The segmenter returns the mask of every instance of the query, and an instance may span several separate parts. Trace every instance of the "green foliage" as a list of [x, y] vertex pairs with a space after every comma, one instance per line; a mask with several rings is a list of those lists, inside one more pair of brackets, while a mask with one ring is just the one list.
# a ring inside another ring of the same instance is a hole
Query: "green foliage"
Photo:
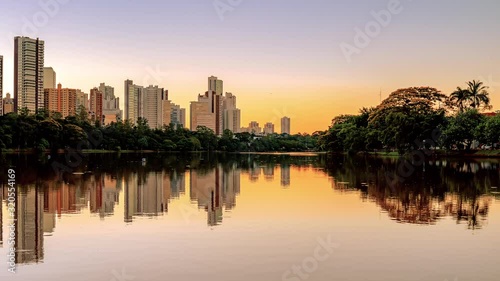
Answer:
[[474, 140], [477, 140], [478, 132], [477, 130], [484, 121], [485, 117], [476, 110], [467, 110], [467, 111], [458, 113], [456, 116], [449, 118], [449, 124], [443, 132], [442, 137], [442, 141], [444, 146], [450, 149], [452, 148], [465, 149], [471, 149]]
[[[471, 149], [474, 143], [495, 145], [500, 141], [500, 116], [488, 118], [479, 113], [479, 109], [490, 108], [487, 88], [479, 81], [468, 82], [468, 89], [458, 88], [449, 98], [436, 89], [429, 87], [417, 87], [401, 89], [394, 92], [376, 108], [367, 109], [363, 108], [358, 115], [341, 115], [334, 118], [330, 127], [327, 131], [317, 133], [317, 147], [322, 150], [341, 152], [348, 152], [377, 151], [381, 149], [397, 151], [401, 154], [417, 149], [443, 146], [449, 149]], [[455, 116], [445, 116], [449, 108], [453, 109], [460, 108]]]
[[[312, 134], [273, 134], [265, 136], [259, 136], [249, 133], [234, 133], [226, 129], [221, 136], [215, 135], [214, 131], [206, 127], [199, 127], [194, 131], [171, 124], [159, 129], [150, 128], [146, 119], [139, 118], [136, 125], [127, 120], [103, 126], [99, 122], [91, 121], [85, 107], [81, 106], [76, 110], [75, 116], [69, 116], [63, 119], [60, 114], [39, 110], [36, 114], [32, 114], [26, 109], [21, 109], [19, 114], [12, 113], [0, 117], [0, 149], [23, 149], [54, 150], [66, 148], [114, 150], [155, 150], [189, 152], [195, 151], [266, 152], [330, 151], [351, 153], [375, 151], [396, 151], [402, 153], [431, 146], [452, 149], [471, 149], [474, 142], [480, 144], [497, 145], [500, 141], [500, 116], [486, 117], [480, 114], [478, 110], [490, 107], [487, 89], [480, 81], [468, 82], [468, 89], [458, 89], [448, 97], [436, 89], [429, 87], [416, 87], [396, 90], [376, 108], [362, 108], [358, 115], [341, 115], [334, 118], [330, 127], [325, 131], [319, 131]], [[449, 108], [460, 108], [455, 116], [447, 116]], [[436, 130], [442, 132], [441, 137], [435, 135]], [[428, 144], [423, 140], [433, 140]]]
[[495, 117], [491, 117], [487, 118], [486, 122], [484, 122], [484, 131], [482, 127], [477, 130], [480, 132], [484, 132], [485, 139], [485, 143], [492, 144], [499, 143], [500, 141], [500, 115], [496, 115]]

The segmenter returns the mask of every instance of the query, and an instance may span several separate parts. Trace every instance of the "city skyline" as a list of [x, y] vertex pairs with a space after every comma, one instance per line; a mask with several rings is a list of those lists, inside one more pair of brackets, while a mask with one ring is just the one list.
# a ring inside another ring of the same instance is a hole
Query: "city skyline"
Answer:
[[[247, 124], [264, 113], [263, 120], [271, 120], [276, 124], [281, 116], [290, 115], [295, 121], [292, 133], [321, 131], [328, 126], [334, 116], [343, 113], [356, 113], [360, 107], [375, 106], [380, 102], [380, 88], [383, 98], [396, 89], [413, 86], [433, 86], [447, 94], [466, 81], [481, 78], [490, 88], [492, 104], [499, 104], [498, 87], [500, 58], [497, 53], [499, 42], [493, 35], [499, 26], [496, 13], [499, 3], [485, 0], [481, 6], [465, 1], [442, 1], [438, 3], [401, 1], [402, 13], [392, 15], [391, 23], [386, 26], [348, 63], [339, 45], [343, 42], [352, 44], [358, 28], [362, 29], [374, 19], [372, 11], [378, 12], [387, 8], [389, 1], [376, 0], [353, 4], [347, 1], [316, 1], [310, 2], [288, 1], [286, 5], [278, 1], [261, 2], [245, 1], [220, 18], [211, 1], [190, 1], [175, 3], [153, 2], [146, 6], [138, 2], [123, 3], [113, 2], [98, 9], [98, 1], [75, 2], [71, 1], [60, 5], [59, 12], [50, 17], [44, 26], [35, 26], [36, 33], [26, 27], [36, 13], [43, 10], [36, 1], [18, 2], [1, 2], [0, 8], [11, 12], [0, 20], [0, 24], [10, 37], [0, 39], [0, 54], [4, 56], [4, 92], [13, 94], [12, 54], [13, 48], [11, 38], [16, 35], [37, 36], [47, 42], [45, 58], [58, 73], [61, 84], [87, 91], [103, 80], [118, 90], [127, 77], [141, 84], [153, 84], [168, 88], [177, 103], [187, 109], [194, 95], [206, 87], [203, 78], [213, 74], [224, 79], [228, 88], [238, 96], [242, 111], [242, 124]], [[120, 20], [135, 13], [161, 15], [140, 17], [137, 24]], [[466, 23], [458, 15], [473, 10], [478, 11]], [[117, 94], [124, 109], [124, 94], [120, 89]], [[133, 61], [122, 59], [131, 55], [135, 57]], [[474, 37], [474, 43], [464, 39]], [[129, 35], [136, 38], [130, 43]], [[80, 30], [77, 37], [73, 30]], [[298, 99], [305, 95], [308, 100]]]

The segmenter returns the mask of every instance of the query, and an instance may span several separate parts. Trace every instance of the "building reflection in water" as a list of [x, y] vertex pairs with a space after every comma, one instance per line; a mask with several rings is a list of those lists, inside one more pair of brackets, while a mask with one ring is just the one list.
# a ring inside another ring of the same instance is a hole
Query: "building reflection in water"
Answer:
[[[114, 214], [119, 203], [123, 204], [125, 222], [132, 222], [137, 217], [155, 217], [168, 212], [170, 201], [186, 193], [185, 172], [185, 163], [178, 167], [160, 170], [140, 165], [118, 171], [108, 172], [95, 171], [91, 174], [67, 175], [62, 182], [54, 178], [33, 179], [31, 183], [18, 185], [16, 212], [17, 225], [15, 229], [17, 246], [16, 259], [17, 263], [36, 263], [44, 260], [44, 236], [51, 235], [55, 230], [58, 222], [68, 215], [76, 214], [87, 208], [95, 216], [103, 219]], [[407, 180], [412, 184], [400, 183], [391, 187], [387, 180], [385, 171], [397, 169], [392, 163], [381, 160], [367, 160], [357, 161], [345, 159], [331, 163], [323, 162], [320, 167], [332, 178], [333, 189], [343, 192], [358, 192], [363, 200], [373, 202], [395, 222], [404, 223], [432, 225], [438, 223], [443, 217], [452, 217], [459, 223], [465, 224], [469, 229], [479, 229], [485, 225], [494, 194], [485, 187], [500, 186], [498, 175], [499, 165], [494, 163], [470, 163], [443, 161], [428, 164], [425, 171], [416, 171], [414, 177]], [[213, 226], [222, 223], [224, 212], [235, 209], [237, 197], [240, 193], [240, 183], [241, 173], [249, 173], [250, 181], [258, 180], [262, 170], [266, 179], [270, 180], [274, 178], [274, 164], [263, 167], [244, 159], [240, 162], [230, 161], [213, 165], [191, 165], [189, 198], [198, 208], [206, 211], [208, 225]], [[310, 164], [289, 160], [275, 163], [280, 166], [280, 186], [285, 187], [290, 186], [291, 167], [310, 166]], [[0, 207], [0, 233], [8, 231], [3, 225], [7, 220], [7, 215]], [[4, 182], [0, 194], [2, 203], [6, 205], [7, 187]], [[5, 236], [0, 235], [0, 248], [6, 242], [2, 240]], [[124, 202], [119, 202], [122, 189]]]
[[197, 203], [199, 208], [204, 208], [207, 212], [207, 221], [208, 225], [212, 226], [220, 224], [222, 222], [223, 214], [223, 209], [229, 210], [233, 209], [236, 203], [236, 197], [240, 192], [240, 170], [235, 168], [235, 166], [228, 169], [224, 169], [219, 165], [212, 170], [208, 171], [196, 170], [194, 169], [190, 171], [190, 197], [191, 201]]
[[273, 181], [274, 179], [274, 166], [272, 165], [268, 165], [263, 168], [263, 170], [264, 176], [267, 182], [268, 181]]
[[44, 224], [43, 225], [44, 194], [39, 187], [38, 188], [31, 186], [18, 188], [16, 195], [16, 212], [15, 216], [16, 222], [16, 263], [26, 264], [33, 263], [37, 263], [43, 260], [44, 253], [43, 248], [44, 232], [43, 234]]
[[282, 164], [280, 165], [281, 171], [281, 185], [282, 187], [286, 187], [290, 186], [291, 181], [290, 176], [291, 178], [290, 171], [290, 165], [288, 164]]
[[251, 182], [255, 182], [259, 180], [261, 173], [261, 168], [258, 164], [254, 162], [251, 166], [249, 170], [249, 178]]
[[177, 198], [185, 192], [185, 183], [184, 174], [179, 174], [175, 172], [169, 173], [161, 171], [156, 172], [142, 173], [131, 173], [127, 175], [124, 181], [125, 191], [124, 197], [125, 209], [124, 218], [125, 222], [132, 222], [134, 217], [141, 216], [152, 217], [161, 215], [165, 212], [168, 212], [168, 204], [171, 198]]

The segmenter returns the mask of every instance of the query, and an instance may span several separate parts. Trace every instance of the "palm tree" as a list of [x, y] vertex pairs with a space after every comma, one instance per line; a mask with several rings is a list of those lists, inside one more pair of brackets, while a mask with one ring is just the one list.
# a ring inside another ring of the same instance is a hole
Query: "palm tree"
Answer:
[[471, 103], [471, 107], [475, 109], [478, 109], [482, 107], [485, 109], [489, 109], [490, 107], [490, 100], [488, 90], [487, 92], [488, 87], [483, 85], [483, 82], [474, 80], [470, 82], [468, 82], [468, 86], [467, 90], [469, 94], [469, 99]]
[[457, 87], [457, 90], [453, 92], [450, 96], [450, 100], [459, 107], [460, 112], [463, 112], [468, 105], [469, 99], [469, 92], [459, 87]]
[[488, 87], [484, 86], [483, 82], [474, 80], [467, 83], [468, 87], [465, 89], [458, 87], [450, 96], [450, 100], [459, 107], [460, 112], [464, 112], [467, 108], [478, 109], [490, 109], [490, 100], [488, 90], [487, 92]]

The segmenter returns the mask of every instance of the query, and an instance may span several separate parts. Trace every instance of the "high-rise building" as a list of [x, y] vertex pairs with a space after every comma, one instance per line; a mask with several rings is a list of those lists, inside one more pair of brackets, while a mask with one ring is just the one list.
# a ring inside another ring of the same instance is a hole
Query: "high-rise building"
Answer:
[[115, 98], [114, 92], [114, 88], [110, 86], [105, 85], [105, 83], [100, 83], [99, 90], [103, 95], [103, 97], [104, 99], [109, 98]]
[[44, 106], [43, 77], [44, 79], [44, 41], [38, 39], [33, 39], [26, 37], [18, 37], [20, 36], [14, 38], [14, 110], [17, 112], [26, 107], [31, 113], [35, 113]]
[[45, 88], [44, 91], [44, 106], [46, 110], [50, 113], [55, 112], [59, 112], [59, 102], [58, 89], [56, 88]]
[[166, 125], [170, 125], [172, 122], [172, 111], [173, 107], [172, 106], [172, 102], [167, 99], [163, 99], [162, 101], [163, 105], [162, 114], [163, 124]]
[[164, 89], [157, 86], [149, 86], [144, 89], [142, 97], [143, 103], [142, 101], [143, 107], [142, 106], [143, 113], [141, 117], [147, 120], [150, 128], [161, 128], [163, 125], [163, 99]]
[[89, 94], [85, 93], [78, 89], [77, 88], [76, 97], [76, 107], [77, 113], [81, 106], [82, 106], [86, 109], [87, 113], [90, 109], [89, 102]]
[[3, 56], [0, 55], [0, 115], [1, 115], [5, 114], [3, 112]]
[[44, 71], [43, 88], [46, 89], [55, 89], [56, 87], [56, 74], [53, 68], [51, 67], [44, 67]]
[[99, 91], [103, 94], [103, 115], [104, 125], [107, 125], [113, 122], [116, 122], [122, 119], [122, 112], [119, 107], [119, 98], [115, 96], [114, 92], [114, 88], [110, 86], [106, 86], [105, 83], [101, 83], [99, 87]]
[[281, 120], [281, 133], [284, 134], [290, 134], [291, 130], [290, 131], [291, 125], [291, 121], [289, 117], [283, 117]]
[[103, 106], [102, 102], [103, 100], [102, 96], [103, 96], [102, 92], [97, 88], [94, 88], [90, 90], [90, 97], [89, 101], [90, 109], [90, 117], [95, 121], [102, 123], [103, 111]]
[[181, 108], [180, 105], [177, 105], [173, 103], [171, 105], [171, 117], [170, 122], [171, 124], [180, 125], [185, 128], [186, 126], [186, 110], [185, 108]]
[[212, 76], [208, 78], [208, 91], [206, 91], [204, 95], [198, 95], [198, 102], [191, 102], [191, 126], [190, 126], [193, 131], [199, 126], [205, 126], [213, 130], [216, 135], [222, 135], [224, 128], [224, 96], [222, 95], [223, 91], [223, 81], [218, 79], [217, 77]]
[[13, 113], [14, 111], [14, 101], [11, 97], [10, 93], [7, 93], [5, 98], [3, 100], [3, 113], [4, 115], [9, 113]]
[[240, 109], [236, 108], [236, 97], [231, 93], [226, 93], [223, 102], [223, 130], [229, 130], [235, 133], [239, 133], [241, 125], [241, 113]]
[[190, 109], [190, 120], [191, 122], [190, 127], [192, 131], [196, 131], [198, 126], [204, 126], [211, 129], [215, 132], [215, 115], [211, 109], [211, 101], [208, 96], [200, 95], [199, 94], [197, 102], [191, 102]]
[[258, 122], [254, 121], [253, 121], [249, 123], [248, 132], [254, 134], [261, 134], [262, 130]]
[[161, 104], [162, 102], [162, 107], [161, 111], [162, 117], [161, 124], [158, 124], [158, 127], [172, 125], [176, 128], [178, 126], [185, 127], [185, 109], [184, 109], [168, 100], [168, 90], [164, 90], [162, 97]]
[[218, 135], [222, 135], [224, 129], [223, 126], [223, 114], [224, 116], [223, 103], [224, 98], [223, 95], [223, 81], [218, 79], [217, 77], [212, 76], [208, 78], [208, 91], [204, 94], [209, 97], [210, 97], [211, 101], [211, 110], [215, 115], [215, 128], [214, 132]]
[[134, 124], [137, 122], [138, 118], [142, 116], [143, 103], [141, 103], [143, 91], [144, 87], [135, 85], [132, 80], [125, 80], [125, 91], [124, 95], [125, 99], [125, 119], [128, 120]]
[[217, 77], [212, 76], [208, 78], [208, 91], [212, 91], [215, 92], [216, 95], [222, 96], [223, 94], [223, 81], [218, 79]]
[[[210, 112], [214, 115], [214, 126], [213, 124], [214, 131], [216, 135], [222, 135], [223, 129], [223, 102], [224, 98], [222, 95], [218, 95], [216, 91], [210, 90], [206, 92], [205, 93], [204, 97], [208, 98]], [[221, 82], [223, 81], [217, 80]]]
[[269, 122], [264, 125], [264, 134], [267, 135], [274, 134], [274, 124], [270, 122]]
[[63, 119], [68, 116], [74, 116], [76, 112], [77, 96], [77, 90], [75, 89], [62, 88], [62, 86], [59, 82], [56, 89], [50, 88], [44, 89], [44, 108], [50, 112], [57, 112], [61, 113]]

